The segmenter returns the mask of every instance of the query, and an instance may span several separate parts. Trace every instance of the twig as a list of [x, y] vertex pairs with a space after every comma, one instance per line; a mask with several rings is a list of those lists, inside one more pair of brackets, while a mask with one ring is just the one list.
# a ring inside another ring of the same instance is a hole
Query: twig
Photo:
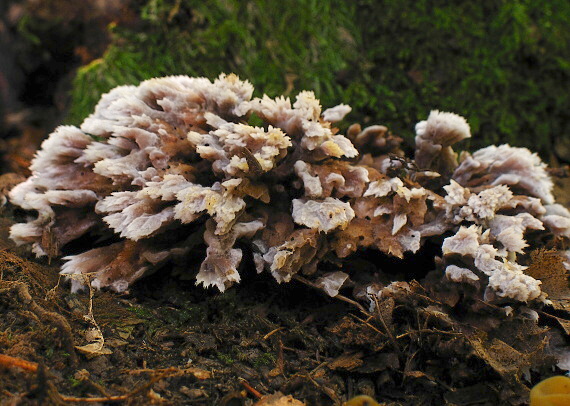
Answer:
[[2, 392], [5, 395], [9, 397], [15, 397], [16, 395], [12, 393], [7, 390], [3, 389]]
[[380, 305], [377, 297], [373, 296], [375, 303], [376, 312], [378, 316], [378, 318], [382, 324], [394, 348], [401, 357], [402, 353], [402, 352], [398, 343], [393, 333], [391, 328], [388, 325], [384, 319], [384, 318], [380, 309]]
[[274, 334], [284, 329], [283, 327], [280, 327], [273, 330], [267, 334], [263, 337], [263, 340], [266, 340]]
[[34, 320], [39, 324], [37, 325], [41, 325], [42, 323], [38, 316], [34, 313], [32, 311], [26, 310], [22, 310], [18, 313], [23, 315], [25, 315], [24, 316]]
[[311, 376], [315, 374], [318, 370], [325, 366], [329, 364], [329, 362], [327, 361], [325, 361], [321, 363], [315, 368], [309, 372], [309, 376]]
[[8, 368], [19, 368], [27, 372], [35, 373], [38, 369], [38, 364], [34, 362], [27, 361], [20, 358], [17, 358], [2, 354], [0, 354], [0, 366]]
[[91, 285], [91, 280], [89, 274], [82, 274], [84, 284], [88, 286], [89, 290], [89, 303], [87, 315], [83, 315], [84, 320], [88, 321], [93, 327], [93, 330], [97, 333], [92, 338], [90, 343], [84, 346], [75, 347], [79, 350], [88, 354], [101, 354], [110, 352], [105, 347], [105, 339], [101, 329], [100, 328], [94, 317], [93, 309], [94, 295], [94, 289]]
[[159, 369], [148, 369], [148, 368], [129, 370], [122, 370], [121, 372], [131, 375], [135, 375], [152, 372], [153, 373], [175, 373], [175, 375], [182, 375], [191, 374], [198, 379], [203, 380], [208, 379], [212, 379], [214, 371], [210, 371], [199, 369], [200, 368], [190, 367], [181, 369], [176, 367], [169, 367], [171, 368]]
[[123, 395], [102, 397], [91, 397], [89, 398], [75, 397], [60, 395], [63, 401], [72, 403], [77, 402], [95, 403], [110, 402], [121, 402], [126, 400], [134, 396], [151, 387], [155, 383], [169, 375], [174, 375], [180, 370], [176, 368], [169, 368], [164, 370], [164, 372], [152, 378], [146, 383], [142, 385], [128, 393]]
[[334, 403], [335, 404], [341, 404], [340, 399], [337, 395], [336, 392], [329, 388], [318, 383], [312, 376], [304, 374], [297, 374], [293, 376], [297, 376], [301, 378], [301, 379], [305, 379], [311, 383], [319, 390], [323, 393], [325, 393]]
[[[357, 302], [342, 295], [338, 294], [337, 295], [333, 297], [335, 298], [350, 304], [356, 307], [363, 313], [367, 315], [369, 315], [369, 314], [364, 307]], [[306, 285], [314, 288], [322, 292], [322, 289], [318, 286], [305, 278], [299, 275], [293, 275], [292, 278]]]
[[47, 301], [52, 299], [55, 298], [57, 290], [58, 289], [63, 275], [59, 274], [58, 280], [55, 286], [46, 293], [45, 300]]
[[264, 396], [261, 393], [254, 388], [243, 378], [239, 377], [238, 379], [244, 388], [251, 394], [258, 399], [260, 399]]
[[276, 362], [276, 368], [275, 368], [278, 372], [279, 374], [283, 375], [284, 371], [284, 354], [283, 343], [280, 337], [278, 340], [278, 356]]
[[369, 314], [363, 306], [357, 302], [347, 297], [340, 294], [338, 294], [335, 296], [334, 297], [340, 300], [355, 306], [363, 313], [367, 315], [369, 315]]
[[[376, 332], [384, 336], [386, 335], [374, 326], [369, 323], [368, 320], [364, 320], [352, 314], [349, 314], [349, 315], [367, 326]], [[370, 318], [369, 319], [370, 321]]]
[[113, 396], [108, 393], [108, 392], [103, 386], [96, 382], [91, 379], [88, 378], [84, 381], [87, 383], [102, 394], [104, 397], [108, 397]]
[[421, 329], [417, 330], [409, 331], [407, 332], [396, 336], [396, 340], [416, 333], [430, 333], [447, 335], [460, 336], [464, 335], [463, 333], [457, 332], [450, 332], [441, 330], [433, 329]]

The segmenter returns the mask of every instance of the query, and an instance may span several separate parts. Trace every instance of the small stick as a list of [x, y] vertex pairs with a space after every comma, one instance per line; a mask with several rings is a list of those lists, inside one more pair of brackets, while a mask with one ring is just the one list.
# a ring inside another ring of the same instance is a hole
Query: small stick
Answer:
[[392, 330], [388, 325], [384, 319], [384, 318], [380, 309], [380, 305], [377, 297], [375, 295], [373, 298], [375, 303], [376, 313], [388, 336], [394, 348], [400, 356], [401, 354], [402, 356], [402, 352], [398, 343], [394, 335]]
[[115, 396], [99, 397], [84, 398], [78, 397], [74, 397], [61, 395], [62, 400], [66, 402], [82, 402], [91, 403], [114, 402], [121, 402], [126, 400], [131, 397], [136, 395], [145, 390], [150, 388], [153, 384], [177, 371], [173, 371], [172, 369], [167, 369], [163, 373], [156, 376], [152, 378], [146, 383], [140, 386], [127, 394]]
[[347, 297], [340, 294], [338, 294], [334, 297], [340, 300], [353, 305], [357, 307], [360, 311], [366, 315], [370, 315], [365, 309], [362, 305], [355, 301]]
[[[363, 313], [369, 316], [370, 314], [366, 311], [364, 307], [357, 302], [344, 296], [340, 294], [337, 294], [337, 295], [333, 297], [335, 298], [348, 303], [355, 306]], [[292, 278], [300, 282], [316, 289], [322, 292], [322, 289], [318, 286], [305, 278], [299, 275], [296, 274], [292, 276]]]
[[282, 376], [284, 372], [284, 356], [283, 352], [284, 352], [282, 339], [280, 337], [278, 343], [279, 344], [278, 351], [278, 355], [276, 363], [276, 368], [279, 372]]
[[175, 375], [182, 375], [191, 374], [198, 379], [203, 380], [212, 378], [213, 371], [208, 371], [197, 368], [190, 367], [182, 369], [174, 367], [162, 369], [152, 369], [144, 368], [146, 369], [126, 370], [122, 370], [122, 372], [131, 375], [136, 375], [149, 372], [156, 373], [169, 373], [171, 372]]
[[349, 315], [373, 330], [383, 336], [385, 336], [386, 335], [374, 326], [370, 324], [368, 320], [364, 320], [354, 315], [349, 313]]
[[280, 327], [273, 330], [267, 334], [263, 337], [263, 340], [266, 340], [274, 334], [284, 329], [283, 327]]
[[38, 364], [34, 362], [27, 361], [20, 358], [17, 358], [2, 354], [0, 354], [0, 366], [8, 368], [12, 368], [16, 367], [22, 369], [27, 372], [35, 373], [38, 369]]
[[2, 393], [7, 396], [9, 397], [13, 397], [17, 396], [7, 390], [3, 389], [5, 390], [2, 390]]
[[263, 395], [249, 384], [245, 379], [240, 377], [238, 379], [244, 388], [251, 394], [258, 399], [260, 399], [264, 396]]
[[400, 335], [396, 336], [396, 339], [400, 339], [412, 334], [419, 333], [429, 333], [446, 335], [461, 336], [463, 335], [463, 333], [446, 331], [435, 329], [418, 329], [420, 330], [409, 331]]
[[325, 366], [329, 364], [329, 362], [327, 361], [325, 361], [321, 363], [315, 368], [310, 372], [309, 371], [309, 376], [311, 376], [315, 374], [318, 370]]

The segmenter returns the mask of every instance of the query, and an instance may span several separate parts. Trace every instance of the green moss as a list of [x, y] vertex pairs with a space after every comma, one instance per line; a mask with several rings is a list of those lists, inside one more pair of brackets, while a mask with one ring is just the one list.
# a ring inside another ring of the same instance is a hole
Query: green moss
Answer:
[[155, 318], [150, 310], [142, 306], [133, 306], [128, 308], [129, 311], [133, 312], [136, 316], [141, 318], [144, 319], [150, 320]]
[[219, 353], [217, 353], [217, 358], [222, 362], [227, 365], [231, 365], [236, 362], [235, 361], [229, 354]]
[[74, 84], [72, 109], [69, 118], [71, 123], [78, 123], [90, 113], [102, 93], [122, 84], [135, 84], [142, 80], [158, 76], [182, 74], [215, 78], [222, 72], [233, 72], [253, 82], [260, 94], [264, 92], [272, 95], [288, 93], [293, 89], [311, 88], [321, 95], [328, 95], [327, 101], [332, 102], [341, 94], [341, 85], [334, 79], [337, 71], [348, 67], [347, 56], [353, 52], [353, 42], [345, 28], [351, 26], [354, 7], [351, 2], [306, 0], [278, 2], [262, 1], [221, 0], [207, 2], [192, 0], [183, 0], [175, 3], [158, 0], [152, 0], [138, 10], [144, 23], [137, 31], [113, 27], [114, 41], [103, 58], [79, 70]]
[[275, 364], [275, 362], [276, 358], [274, 354], [265, 352], [267, 353], [263, 353], [260, 357], [255, 358], [253, 361], [253, 366], [257, 369], [261, 367], [262, 366], [271, 366]]
[[278, 2], [258, 0], [175, 1], [143, 0], [138, 10], [142, 23], [136, 28], [113, 27], [114, 41], [102, 59], [80, 69], [75, 80], [70, 122], [78, 123], [91, 112], [101, 94], [120, 84], [134, 84], [151, 77], [176, 74], [198, 75], [214, 78], [221, 72], [234, 72], [256, 85], [257, 95], [293, 94], [302, 89], [313, 89], [326, 107], [345, 102], [355, 109], [348, 119], [365, 123], [384, 123], [411, 142], [414, 124], [435, 108], [460, 113], [470, 121], [475, 138], [470, 142], [474, 148], [493, 143], [507, 142], [547, 152], [555, 139], [569, 133], [570, 87], [570, 3], [560, 0], [546, 2], [485, 0], [478, 2], [463, 0], [453, 2], [418, 0], [333, 0], [329, 1], [303, 0]]
[[76, 387], [82, 384], [82, 381], [72, 376], [71, 376], [67, 378], [71, 387]]
[[182, 308], [160, 307], [157, 312], [159, 320], [176, 328], [180, 328], [190, 324], [198, 324], [204, 322], [207, 315], [203, 307], [197, 305], [195, 306], [187, 302]]
[[367, 111], [373, 118], [380, 117], [397, 132], [412, 135], [410, 125], [425, 117], [430, 109], [435, 108], [459, 113], [467, 117], [478, 140], [472, 142], [478, 146], [493, 143], [508, 142], [546, 151], [552, 140], [570, 131], [570, 123], [565, 117], [570, 106], [570, 94], [559, 89], [570, 88], [570, 32], [564, 28], [570, 21], [570, 3], [563, 1], [552, 1], [547, 4], [528, 1], [466, 1], [452, 2], [417, 0], [381, 2], [369, 1], [361, 2], [359, 13], [378, 23], [364, 25], [362, 35], [364, 43], [372, 44], [365, 51], [369, 66], [358, 75], [364, 80], [350, 84], [357, 86], [357, 91], [375, 95], [372, 99], [361, 98], [353, 101], [354, 107]]

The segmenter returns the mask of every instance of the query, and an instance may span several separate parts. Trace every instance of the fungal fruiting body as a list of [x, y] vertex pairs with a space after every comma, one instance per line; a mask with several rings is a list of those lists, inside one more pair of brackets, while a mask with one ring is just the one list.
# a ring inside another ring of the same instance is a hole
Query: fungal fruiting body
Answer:
[[530, 406], [561, 406], [570, 404], [570, 378], [566, 376], [554, 376], [540, 382], [531, 389], [530, 396]]
[[[353, 124], [343, 136], [333, 125], [351, 111], [345, 104], [324, 111], [312, 92], [302, 91], [293, 103], [289, 98], [252, 97], [253, 86], [234, 75], [222, 75], [216, 80], [178, 76], [152, 79], [135, 86], [120, 86], [102, 97], [95, 110], [79, 127], [63, 126], [56, 129], [42, 145], [31, 166], [32, 176], [11, 191], [10, 202], [30, 212], [29, 221], [12, 226], [11, 238], [19, 244], [28, 244], [36, 255], [60, 256], [71, 242], [87, 234], [98, 237], [94, 247], [66, 257], [61, 272], [71, 278], [73, 290], [87, 283], [124, 292], [136, 279], [170, 261], [188, 269], [189, 258], [203, 258], [196, 275], [197, 283], [223, 291], [240, 280], [240, 265], [245, 254], [251, 255], [258, 272], [270, 272], [279, 283], [290, 281], [298, 272], [334, 297], [343, 286], [355, 286], [348, 264], [352, 255], [367, 247], [401, 259], [406, 252], [416, 253], [427, 239], [443, 238], [442, 281], [471, 289], [486, 300], [532, 301], [545, 299], [539, 281], [524, 273], [525, 267], [515, 260], [526, 251], [528, 230], [562, 238], [570, 238], [570, 212], [553, 202], [551, 182], [539, 157], [527, 150], [504, 145], [457, 156], [451, 145], [471, 136], [468, 123], [458, 115], [435, 111], [417, 126], [415, 161], [405, 157], [400, 146], [402, 139], [390, 134], [383, 125], [364, 128]], [[326, 272], [319, 264], [329, 262]]]

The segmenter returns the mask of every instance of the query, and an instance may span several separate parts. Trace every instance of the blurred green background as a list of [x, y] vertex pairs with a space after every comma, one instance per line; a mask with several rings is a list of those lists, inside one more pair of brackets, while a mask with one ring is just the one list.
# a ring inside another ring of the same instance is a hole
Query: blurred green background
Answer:
[[431, 108], [455, 112], [468, 118], [474, 135], [469, 148], [505, 142], [538, 150], [544, 157], [570, 136], [570, 2], [566, 0], [534, 1], [483, 0], [479, 1], [397, 0], [284, 0], [280, 1], [262, 0], [135, 0], [128, 5], [136, 17], [136, 24], [110, 23], [108, 27], [112, 35], [111, 43], [102, 56], [79, 69], [73, 83], [71, 108], [66, 121], [77, 124], [91, 112], [101, 94], [116, 86], [158, 76], [182, 74], [215, 78], [222, 72], [234, 72], [256, 85], [256, 95], [294, 95], [301, 89], [314, 90], [325, 108], [345, 102], [354, 108], [345, 123], [384, 124], [408, 141], [413, 139], [415, 122], [426, 118]]

